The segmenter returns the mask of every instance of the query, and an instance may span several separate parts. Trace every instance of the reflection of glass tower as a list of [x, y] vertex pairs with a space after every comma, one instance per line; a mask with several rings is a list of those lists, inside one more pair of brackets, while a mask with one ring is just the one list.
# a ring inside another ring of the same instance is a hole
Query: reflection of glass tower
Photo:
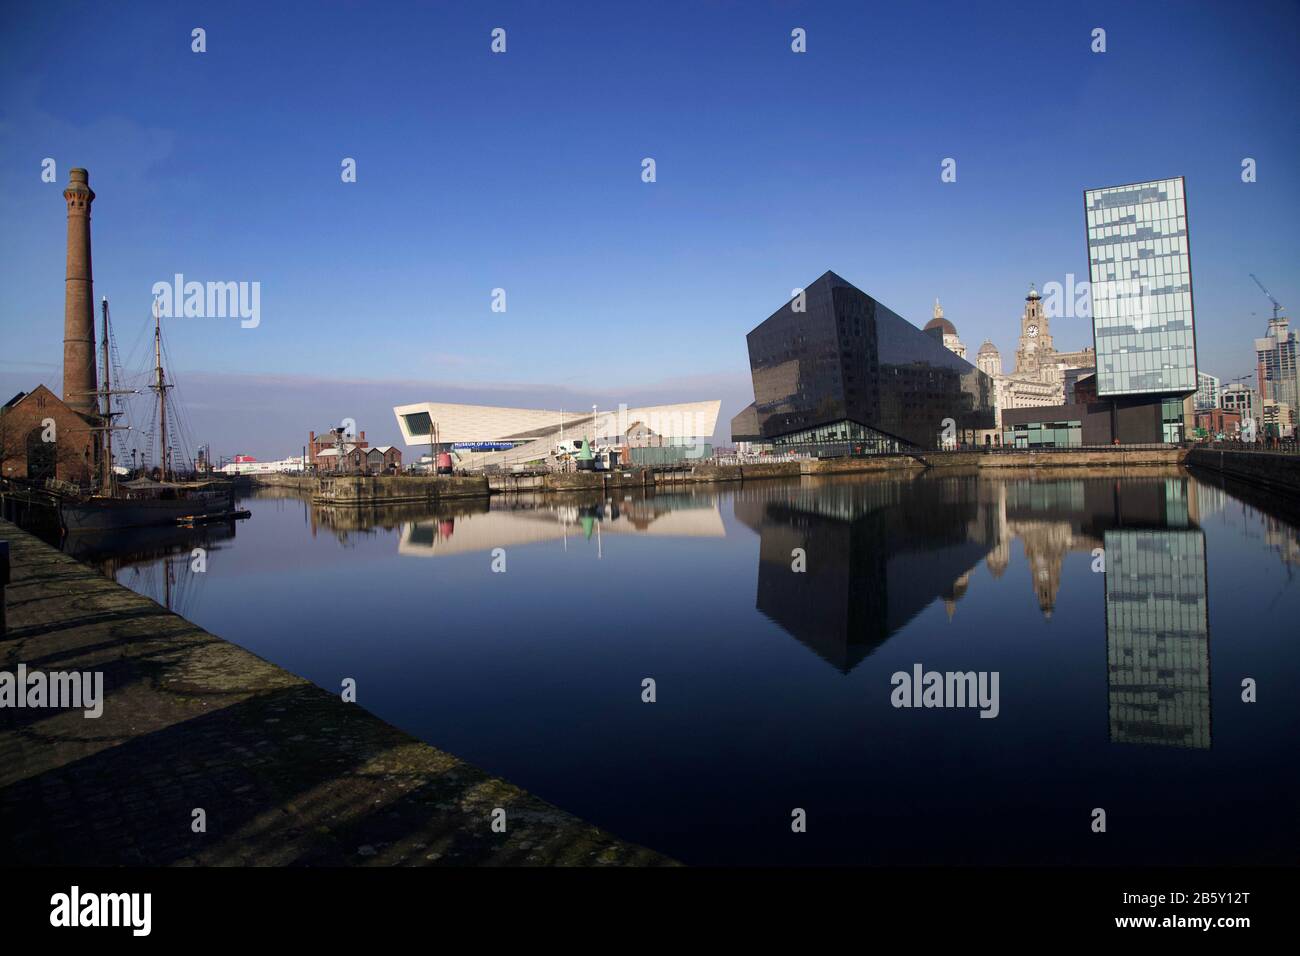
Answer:
[[[968, 571], [987, 556], [996, 537], [996, 521], [973, 497], [973, 479], [940, 479], [931, 481], [806, 485], [796, 489], [773, 489], [752, 497], [738, 493], [735, 500], [736, 516], [761, 534], [756, 609], [838, 669], [847, 674], [885, 640], [939, 598], [951, 607], [960, 598]], [[793, 550], [803, 549], [807, 565], [803, 572], [792, 571]]]
[[1161, 745], [1205, 749], [1211, 746], [1210, 678], [1204, 533], [1198, 529], [1168, 530], [1130, 528], [1107, 530], [1104, 535], [1106, 570], [1105, 584], [1110, 728], [1111, 742]]

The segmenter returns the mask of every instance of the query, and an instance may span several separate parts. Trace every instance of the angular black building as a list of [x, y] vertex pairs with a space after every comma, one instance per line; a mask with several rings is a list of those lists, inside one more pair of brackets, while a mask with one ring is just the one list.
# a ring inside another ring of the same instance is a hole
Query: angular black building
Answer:
[[959, 439], [974, 441], [976, 431], [995, 427], [993, 379], [944, 347], [939, 339], [927, 334], [829, 270], [747, 335], [755, 401], [731, 421], [732, 440], [792, 446], [849, 446], [853, 452], [890, 452], [906, 447], [930, 448], [939, 445], [946, 428]]

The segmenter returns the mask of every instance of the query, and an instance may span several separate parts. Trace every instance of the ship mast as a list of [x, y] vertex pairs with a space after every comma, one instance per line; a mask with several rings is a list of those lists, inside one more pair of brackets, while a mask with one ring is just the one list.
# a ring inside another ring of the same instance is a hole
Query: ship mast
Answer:
[[[103, 387], [95, 391], [95, 401], [101, 424], [95, 430], [104, 432], [104, 439], [100, 449], [100, 484], [102, 493], [111, 496], [116, 477], [113, 467], [113, 455], [112, 434], [113, 430], [129, 430], [122, 426], [116, 426], [113, 420], [122, 413], [112, 411], [113, 395], [129, 395], [138, 393], [135, 389], [113, 390], [111, 380], [112, 352], [111, 328], [108, 299], [103, 296], [101, 304], [102, 313]], [[100, 395], [103, 399], [102, 409], [99, 404]]]
[[104, 401], [103, 418], [105, 438], [103, 456], [102, 489], [107, 494], [111, 494], [114, 475], [112, 460], [112, 396], [110, 370], [109, 317], [107, 297], [102, 298], [102, 326]]
[[161, 356], [160, 314], [157, 299], [154, 305], [155, 331], [155, 383], [151, 386], [158, 394], [159, 422], [160, 429], [159, 433], [161, 450], [160, 455], [161, 466], [160, 477], [161, 481], [167, 481], [169, 458], [169, 451], [167, 431], [167, 418], [165, 394], [170, 385], [166, 384]]

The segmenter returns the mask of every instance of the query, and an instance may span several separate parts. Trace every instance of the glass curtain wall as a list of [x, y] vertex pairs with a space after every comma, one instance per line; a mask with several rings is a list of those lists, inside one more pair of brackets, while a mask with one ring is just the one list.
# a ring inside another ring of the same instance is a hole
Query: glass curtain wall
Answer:
[[1182, 177], [1085, 191], [1085, 199], [1099, 396], [1197, 391], [1197, 378], [1189, 240], [1184, 182]]

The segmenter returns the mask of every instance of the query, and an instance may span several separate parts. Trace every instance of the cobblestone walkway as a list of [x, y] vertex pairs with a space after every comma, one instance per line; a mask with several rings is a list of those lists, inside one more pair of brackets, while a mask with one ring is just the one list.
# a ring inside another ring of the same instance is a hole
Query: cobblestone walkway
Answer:
[[[0, 538], [10, 542], [13, 579], [7, 591], [8, 633], [0, 638], [0, 671], [101, 671], [104, 676], [104, 715], [88, 720], [81, 711], [0, 708], [0, 865], [665, 865], [673, 862], [645, 848], [624, 843], [519, 789], [414, 738], [311, 684], [190, 623], [1, 520]], [[491, 816], [494, 807], [506, 809], [507, 833], [492, 833]], [[191, 830], [196, 807], [206, 811], [207, 832]]]

